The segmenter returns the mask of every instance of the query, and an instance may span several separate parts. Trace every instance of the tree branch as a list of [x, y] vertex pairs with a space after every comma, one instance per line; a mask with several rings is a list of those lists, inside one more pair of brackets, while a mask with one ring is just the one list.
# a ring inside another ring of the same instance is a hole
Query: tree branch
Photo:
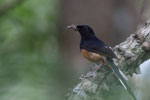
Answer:
[[[114, 49], [115, 54], [116, 54], [119, 59], [118, 60], [114, 59], [115, 64], [127, 75], [133, 75], [133, 73], [138, 73], [137, 68], [139, 68], [139, 65], [149, 58], [150, 58], [150, 23], [147, 23], [144, 27], [138, 30], [135, 34], [131, 34], [126, 40], [120, 44], [115, 46]], [[110, 93], [111, 89], [112, 90], [113, 94], [115, 89], [117, 92], [116, 87], [121, 87], [119, 82], [114, 75], [110, 69], [106, 67], [104, 67], [98, 72], [96, 72], [94, 71], [96, 66], [97, 66], [95, 63], [93, 66], [92, 64], [90, 71], [85, 75], [80, 78], [81, 79], [80, 83], [76, 86], [75, 87], [71, 92], [66, 95], [66, 100], [108, 100], [108, 97], [107, 97]], [[133, 99], [128, 94], [126, 94], [123, 95], [127, 95], [131, 100]], [[109, 100], [113, 100], [112, 98]], [[121, 99], [116, 99], [119, 100]], [[125, 99], [128, 100], [130, 99]]]
[[16, 8], [14, 7], [18, 7], [16, 6], [20, 4], [25, 0], [15, 0], [1, 7], [0, 8], [0, 16], [4, 15], [5, 14], [10, 10]]

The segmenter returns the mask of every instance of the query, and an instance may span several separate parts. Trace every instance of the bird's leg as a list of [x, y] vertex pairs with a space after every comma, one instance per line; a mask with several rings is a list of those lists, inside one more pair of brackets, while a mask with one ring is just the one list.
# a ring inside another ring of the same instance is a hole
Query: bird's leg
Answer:
[[98, 72], [104, 64], [102, 60], [99, 65], [95, 71]]
[[103, 65], [105, 65], [109, 67], [109, 65], [106, 60], [105, 58], [102, 58], [99, 65], [96, 70], [97, 73], [99, 71]]

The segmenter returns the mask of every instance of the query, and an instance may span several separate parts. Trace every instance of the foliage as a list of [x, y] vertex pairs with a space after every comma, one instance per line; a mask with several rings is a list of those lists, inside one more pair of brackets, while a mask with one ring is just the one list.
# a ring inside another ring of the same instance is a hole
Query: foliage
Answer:
[[[58, 63], [59, 59], [59, 52], [58, 33], [59, 13], [59, 9], [57, 5], [59, 4], [58, 0], [25, 0], [22, 4], [18, 5], [13, 9], [9, 10], [4, 16], [0, 16], [0, 89], [0, 99], [3, 100], [10, 100], [8, 99], [15, 100], [57, 100], [61, 98], [58, 96], [61, 92], [55, 88], [60, 85], [57, 79], [59, 75], [58, 70], [60, 63]], [[0, 0], [0, 6], [7, 4], [11, 0]]]

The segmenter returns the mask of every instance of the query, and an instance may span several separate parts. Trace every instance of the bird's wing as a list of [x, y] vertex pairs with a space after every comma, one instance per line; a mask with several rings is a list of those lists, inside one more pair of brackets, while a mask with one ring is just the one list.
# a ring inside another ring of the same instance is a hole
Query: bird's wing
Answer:
[[113, 58], [117, 58], [116, 55], [115, 55], [110, 47], [106, 45], [101, 41], [90, 41], [84, 45], [83, 44], [83, 48], [84, 48], [89, 51], [92, 52], [97, 53], [104, 56]]

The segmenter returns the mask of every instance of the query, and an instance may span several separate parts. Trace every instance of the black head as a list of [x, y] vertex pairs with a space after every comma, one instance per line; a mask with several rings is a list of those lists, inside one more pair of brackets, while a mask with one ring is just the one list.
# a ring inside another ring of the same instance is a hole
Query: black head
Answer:
[[77, 31], [81, 34], [81, 38], [89, 38], [93, 36], [95, 36], [94, 33], [94, 32], [90, 26], [86, 25], [71, 25], [69, 26], [68, 27], [68, 28], [72, 28], [76, 31]]
[[76, 25], [76, 30], [80, 32], [80, 33], [93, 34], [94, 34], [94, 33], [91, 27], [87, 25]]

